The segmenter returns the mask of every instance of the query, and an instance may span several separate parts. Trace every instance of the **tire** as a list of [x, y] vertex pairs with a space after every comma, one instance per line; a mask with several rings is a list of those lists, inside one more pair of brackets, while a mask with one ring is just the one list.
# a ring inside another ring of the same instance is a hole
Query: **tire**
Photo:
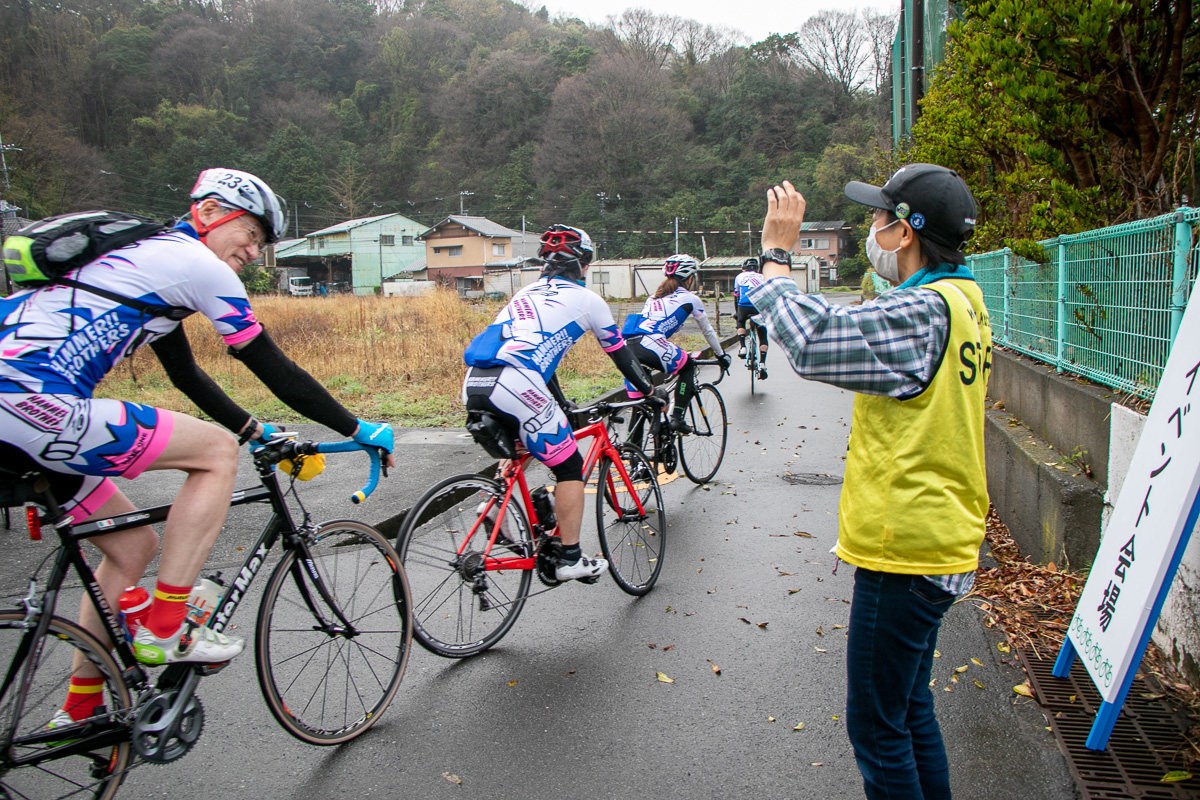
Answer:
[[[493, 647], [512, 628], [529, 594], [533, 570], [519, 569], [485, 571], [478, 568], [491, 531], [482, 525], [464, 546], [464, 540], [478, 520], [480, 503], [495, 498], [497, 505], [504, 497], [504, 488], [498, 481], [474, 475], [460, 475], [441, 481], [423, 495], [408, 513], [397, 540], [397, 549], [413, 590], [414, 636], [422, 646], [439, 656], [464, 659]], [[493, 553], [507, 557], [533, 557], [533, 544], [524, 510], [516, 494], [506, 510], [502, 528], [511, 532], [512, 544], [501, 544], [502, 534], [498, 534]], [[475, 578], [483, 580], [477, 588]]]
[[713, 478], [721, 465], [725, 453], [727, 436], [727, 421], [725, 407], [719, 391], [710, 384], [703, 384], [699, 386], [686, 411], [686, 420], [693, 430], [692, 434], [679, 437], [680, 458], [684, 472], [690, 480], [697, 484], [705, 484]]
[[759, 356], [757, 333], [753, 328], [748, 331], [747, 335], [751, 340], [751, 346], [748, 350], [747, 359], [747, 365], [750, 375], [750, 389], [752, 396], [755, 391], [755, 382], [758, 370]]
[[[403, 676], [411, 648], [412, 633], [411, 598], [403, 569], [391, 544], [373, 527], [355, 521], [323, 522], [307, 541], [307, 554], [300, 548], [288, 550], [270, 577], [259, 611], [256, 635], [256, 662], [260, 686], [270, 711], [286, 731], [301, 740], [314, 745], [335, 745], [351, 740], [370, 728], [392, 701]], [[343, 622], [317, 589], [310, 570], [315, 569], [328, 593], [354, 632], [345, 636]]]
[[[603, 554], [608, 561], [611, 575], [622, 590], [636, 596], [644, 595], [652, 589], [662, 568], [665, 549], [666, 525], [661, 490], [656, 480], [645, 480], [634, 483], [634, 488], [646, 514], [638, 515], [628, 489], [612, 461], [602, 457], [598, 471], [596, 502], [597, 525]], [[631, 475], [653, 474], [651, 465], [639, 451], [622, 451], [626, 470]]]
[[[129, 768], [132, 750], [127, 726], [131, 719], [131, 695], [122, 677], [121, 669], [109, 652], [91, 635], [73, 623], [55, 616], [42, 640], [32, 650], [41, 654], [32, 673], [19, 717], [15, 707], [23, 671], [17, 673], [16, 682], [0, 700], [0, 720], [6, 741], [11, 734], [13, 745], [0, 758], [0, 796], [18, 798], [95, 798], [106, 800], [114, 796]], [[94, 752], [62, 757], [36, 764], [23, 764], [19, 762], [53, 751], [58, 742], [22, 742], [40, 733], [66, 701], [73, 659], [78, 652], [104, 677], [104, 698], [101, 712], [91, 719], [97, 722], [115, 722], [124, 727], [120, 742], [97, 748]], [[25, 611], [0, 610], [0, 663], [11, 663], [25, 633]]]

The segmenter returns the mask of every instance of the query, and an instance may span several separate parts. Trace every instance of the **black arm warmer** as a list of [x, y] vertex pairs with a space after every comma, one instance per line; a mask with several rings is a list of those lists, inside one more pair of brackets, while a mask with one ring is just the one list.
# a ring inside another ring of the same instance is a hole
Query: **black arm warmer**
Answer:
[[221, 425], [238, 434], [252, 416], [234, 402], [196, 363], [183, 327], [180, 325], [163, 337], [151, 342], [151, 348], [159, 360], [172, 384], [196, 404], [200, 410]]
[[647, 396], [653, 394], [654, 388], [644, 369], [627, 346], [623, 346], [618, 349], [607, 353], [623, 375], [638, 391]]
[[565, 410], [570, 409], [572, 405], [565, 396], [562, 390], [555, 372], [547, 382], [547, 386], [559, 406]]
[[329, 428], [346, 437], [352, 436], [357, 428], [357, 419], [328, 393], [313, 377], [285, 355], [264, 330], [239, 351], [229, 347], [229, 353], [244, 364], [277, 398], [302, 415]]

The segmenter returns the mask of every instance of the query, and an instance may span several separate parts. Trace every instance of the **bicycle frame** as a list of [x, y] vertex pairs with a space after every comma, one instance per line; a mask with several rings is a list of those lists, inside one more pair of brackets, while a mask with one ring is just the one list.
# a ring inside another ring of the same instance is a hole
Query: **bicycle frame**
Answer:
[[[61, 543], [47, 579], [47, 590], [34, 597], [35, 581], [30, 580], [30, 594], [25, 601], [27, 621], [37, 615], [37, 623], [26, 630], [0, 685], [0, 697], [6, 696], [20, 676], [20, 694], [13, 708], [14, 720], [22, 715], [28, 689], [27, 671], [36, 668], [39, 659], [27, 657], [34, 644], [42, 640], [54, 616], [60, 587], [69, 569], [74, 568], [102, 622], [123, 669], [122, 677], [136, 695], [149, 689], [149, 678], [134, 652], [83, 555], [81, 541], [167, 520], [172, 504], [168, 504], [77, 524], [64, 514], [54, 497], [44, 492], [49, 521]], [[280, 536], [284, 536], [285, 548], [299, 548], [305, 557], [296, 559], [293, 568], [301, 596], [324, 630], [352, 637], [355, 632], [318, 573], [286, 503], [275, 471], [268, 466], [256, 464], [262, 485], [232, 492], [230, 507], [268, 501], [273, 512], [232, 583], [223, 591], [208, 627], [218, 632], [224, 629]], [[3, 759], [11, 766], [27, 766], [117, 744], [128, 738], [127, 722], [119, 722], [92, 733], [85, 732], [74, 743], [18, 760]], [[209, 665], [182, 663], [168, 666], [156, 682], [158, 690], [175, 689], [190, 695]], [[326, 607], [333, 610], [341, 627], [336, 628], [318, 608], [305, 581], [301, 580], [301, 563]], [[62, 739], [62, 732], [51, 732], [22, 739], [28, 745]], [[0, 743], [0, 753], [10, 753], [14, 726], [5, 726], [8, 732]]]
[[[505, 493], [503, 499], [499, 501], [500, 509], [484, 550], [485, 571], [518, 570], [533, 570], [536, 565], [536, 556], [518, 557], [495, 557], [490, 555], [515, 492], [518, 488], [527, 517], [533, 525], [540, 525], [526, 480], [524, 468], [532, 456], [526, 452], [518, 461], [513, 462], [505, 476]], [[606, 420], [602, 419], [590, 423], [575, 432], [576, 441], [591, 438], [591, 442], [584, 460], [583, 472], [586, 483], [590, 478], [601, 456], [606, 456], [613, 462], [625, 487], [632, 487], [633, 483], [617, 450], [609, 438]], [[457, 554], [460, 558], [497, 502], [494, 497], [488, 503], [459, 548]], [[636, 492], [629, 491], [639, 515], [646, 513]], [[617, 487], [610, 474], [608, 489], [612, 497], [616, 497]], [[546, 530], [546, 535], [557, 535]]]

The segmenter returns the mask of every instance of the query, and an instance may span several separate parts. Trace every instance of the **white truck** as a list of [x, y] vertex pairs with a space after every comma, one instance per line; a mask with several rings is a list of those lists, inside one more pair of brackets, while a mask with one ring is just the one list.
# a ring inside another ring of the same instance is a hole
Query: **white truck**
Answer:
[[280, 272], [280, 291], [290, 296], [308, 297], [313, 295], [312, 280], [308, 277], [307, 270], [299, 268], [282, 268]]

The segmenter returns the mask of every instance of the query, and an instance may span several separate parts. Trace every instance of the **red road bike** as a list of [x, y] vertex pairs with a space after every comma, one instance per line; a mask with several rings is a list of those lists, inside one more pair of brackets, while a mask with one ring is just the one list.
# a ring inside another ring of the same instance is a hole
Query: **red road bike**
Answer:
[[[529, 489], [524, 468], [532, 456], [522, 450], [519, 458], [507, 464], [497, 480], [474, 474], [451, 476], [429, 489], [407, 514], [395, 545], [408, 577], [414, 603], [414, 636], [424, 648], [444, 657], [461, 658], [483, 652], [498, 642], [512, 627], [530, 594], [534, 574], [548, 589], [556, 586], [555, 565], [560, 545], [549, 502], [543, 499], [544, 488]], [[643, 454], [629, 447], [622, 451], [609, 435], [618, 410], [647, 403], [643, 400], [599, 404], [571, 413], [588, 421], [574, 433], [578, 442], [590, 441], [584, 461], [585, 491], [596, 494], [595, 510], [600, 543], [612, 577], [623, 591], [640, 597], [651, 590], [660, 574], [665, 550], [666, 523], [661, 491]]]

